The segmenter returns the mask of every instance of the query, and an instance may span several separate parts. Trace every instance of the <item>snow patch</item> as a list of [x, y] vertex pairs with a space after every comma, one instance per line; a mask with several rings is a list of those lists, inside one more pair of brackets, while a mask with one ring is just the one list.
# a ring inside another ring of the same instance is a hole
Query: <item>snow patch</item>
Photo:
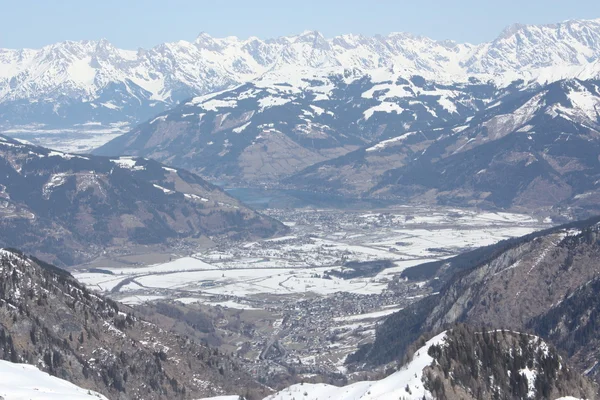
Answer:
[[11, 363], [6, 361], [0, 361], [0, 397], [9, 400], [28, 400], [32, 399], [41, 400], [89, 400], [93, 399], [108, 400], [105, 396], [89, 390], [81, 388], [67, 381], [51, 376], [32, 365]]
[[390, 113], [394, 112], [399, 115], [405, 110], [396, 103], [388, 102], [383, 102], [378, 105], [370, 108], [364, 111], [363, 115], [365, 120], [369, 120], [375, 112], [381, 112]]

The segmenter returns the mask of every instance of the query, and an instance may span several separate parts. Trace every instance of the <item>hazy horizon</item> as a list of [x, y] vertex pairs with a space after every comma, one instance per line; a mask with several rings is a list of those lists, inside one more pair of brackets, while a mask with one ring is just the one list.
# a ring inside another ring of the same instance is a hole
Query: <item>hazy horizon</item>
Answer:
[[306, 0], [300, 4], [263, 0], [250, 3], [239, 0], [234, 0], [224, 3], [209, 3], [205, 1], [173, 0], [167, 6], [158, 0], [121, 2], [114, 0], [100, 2], [65, 0], [59, 3], [41, 3], [33, 1], [16, 2], [0, 0], [5, 19], [0, 29], [0, 48], [39, 48], [50, 44], [67, 40], [107, 40], [122, 49], [150, 48], [161, 43], [181, 40], [192, 41], [202, 32], [218, 38], [233, 36], [243, 39], [254, 37], [266, 39], [300, 34], [305, 31], [318, 31], [328, 38], [344, 34], [385, 35], [396, 32], [403, 32], [434, 39], [476, 44], [492, 40], [506, 27], [516, 23], [529, 24], [551, 24], [573, 19], [594, 19], [600, 17], [600, 4], [591, 1], [577, 0], [566, 2], [533, 0], [524, 4], [515, 0], [494, 4], [485, 4], [472, 0], [464, 0], [451, 3], [435, 1], [412, 3], [383, 0], [375, 2], [333, 0], [326, 2]]

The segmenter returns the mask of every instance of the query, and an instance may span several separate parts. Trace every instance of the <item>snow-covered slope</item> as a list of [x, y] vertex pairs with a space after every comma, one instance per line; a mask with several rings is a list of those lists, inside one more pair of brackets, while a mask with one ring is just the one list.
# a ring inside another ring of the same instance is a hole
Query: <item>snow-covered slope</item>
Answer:
[[96, 399], [107, 400], [105, 396], [89, 390], [81, 388], [67, 381], [51, 376], [46, 373], [41, 371], [34, 366], [26, 364], [17, 364], [6, 361], [0, 360], [0, 398], [7, 400], [92, 400]]
[[411, 399], [420, 400], [424, 398], [432, 399], [431, 393], [424, 387], [423, 378], [423, 369], [432, 364], [434, 360], [427, 352], [432, 345], [443, 345], [446, 335], [446, 331], [434, 337], [416, 352], [411, 362], [395, 373], [379, 381], [372, 381], [358, 382], [344, 387], [340, 387], [324, 384], [296, 384], [264, 400], [291, 400], [295, 399], [314, 400], [362, 400]]
[[341, 388], [324, 384], [296, 384], [265, 399], [266, 400], [376, 400], [401, 399], [406, 400], [459, 399], [472, 400], [480, 398], [549, 399], [570, 399], [565, 395], [575, 395], [571, 398], [595, 398], [595, 388], [590, 381], [574, 372], [553, 347], [536, 336], [510, 331], [480, 331], [467, 326], [457, 325], [452, 329], [438, 335], [426, 342], [421, 340], [422, 346], [415, 351], [411, 361], [399, 370], [383, 379], [376, 381], [358, 382]]
[[0, 126], [16, 130], [42, 130], [57, 127], [87, 129], [94, 123], [116, 130], [123, 129], [124, 124], [131, 124], [147, 119], [186, 98], [209, 93], [250, 81], [270, 72], [285, 71], [282, 82], [302, 76], [304, 70], [359, 70], [366, 74], [373, 74], [382, 69], [391, 69], [406, 77], [416, 74], [437, 82], [464, 82], [474, 76], [504, 85], [518, 78], [543, 82], [569, 77], [584, 79], [597, 76], [600, 53], [600, 20], [570, 21], [546, 26], [530, 26], [516, 25], [508, 28], [494, 41], [480, 45], [460, 44], [449, 41], [437, 41], [404, 33], [370, 37], [350, 34], [327, 39], [317, 32], [305, 32], [299, 35], [263, 40], [257, 38], [241, 39], [231, 37], [219, 39], [203, 33], [193, 42], [182, 41], [162, 44], [148, 50], [133, 51], [118, 49], [105, 40], [56, 43], [39, 49], [0, 49]]

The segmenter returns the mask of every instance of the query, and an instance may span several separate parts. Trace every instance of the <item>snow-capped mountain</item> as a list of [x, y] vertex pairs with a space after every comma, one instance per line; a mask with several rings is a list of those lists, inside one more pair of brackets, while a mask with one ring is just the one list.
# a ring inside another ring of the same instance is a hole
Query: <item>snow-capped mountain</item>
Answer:
[[444, 346], [446, 341], [446, 331], [428, 341], [416, 351], [413, 359], [398, 371], [379, 381], [369, 381], [357, 382], [347, 386], [341, 387], [325, 384], [297, 384], [287, 388], [269, 397], [264, 400], [292, 400], [298, 398], [309, 400], [324, 400], [328, 399], [347, 400], [368, 400], [401, 399], [411, 400], [432, 399], [432, 394], [426, 387], [423, 374], [424, 370], [434, 363], [434, 358], [427, 353], [433, 345]]
[[546, 82], [568, 77], [588, 78], [599, 74], [598, 61], [600, 54], [600, 20], [578, 21], [540, 26], [515, 25], [508, 28], [494, 41], [478, 45], [460, 44], [449, 41], [438, 41], [403, 33], [394, 33], [384, 36], [344, 35], [327, 39], [317, 32], [305, 32], [300, 35], [263, 40], [254, 37], [244, 40], [233, 37], [218, 39], [203, 33], [193, 42], [182, 41], [162, 44], [150, 49], [133, 51], [118, 49], [105, 40], [56, 43], [39, 49], [0, 50], [0, 126], [9, 131], [46, 130], [59, 127], [83, 130], [97, 128], [98, 123], [105, 129], [121, 130], [128, 125], [146, 120], [185, 99], [232, 87], [258, 78], [272, 71], [289, 71], [296, 79], [307, 69], [323, 71], [329, 69], [341, 74], [345, 70], [358, 70], [365, 74], [374, 74], [381, 69], [391, 69], [407, 78], [416, 74], [439, 83], [466, 82], [473, 76], [483, 81], [491, 80], [502, 86], [518, 78]]
[[380, 380], [358, 382], [341, 387], [324, 384], [296, 384], [264, 399], [267, 400], [382, 400], [393, 399], [416, 400], [451, 399], [458, 398], [467, 400], [485, 398], [542, 399], [574, 400], [595, 395], [593, 385], [570, 369], [554, 349], [538, 337], [517, 332], [495, 331], [491, 332], [479, 331], [463, 326], [442, 333], [425, 342], [415, 350], [411, 360], [395, 372]]
[[281, 184], [299, 189], [353, 197], [375, 197], [394, 201], [539, 210], [556, 206], [569, 207], [570, 212], [584, 216], [595, 213], [600, 195], [600, 163], [597, 158], [600, 147], [600, 81], [571, 79], [546, 84], [517, 82], [504, 88], [474, 79], [466, 83], [440, 84], [415, 75], [407, 79], [391, 71], [383, 71], [377, 76], [363, 75], [357, 71], [334, 75], [310, 75], [307, 70], [300, 79], [283, 80], [283, 73], [270, 73], [259, 79], [232, 89], [195, 98], [140, 125], [96, 150], [96, 154], [113, 156], [123, 154], [153, 158], [174, 166], [187, 168], [222, 181]]
[[[408, 268], [398, 278], [428, 285], [436, 292], [390, 316], [378, 327], [375, 342], [365, 345], [348, 359], [352, 362], [361, 365], [384, 365], [407, 355], [408, 345], [425, 332], [436, 331], [456, 323], [462, 323], [475, 327], [533, 332], [555, 346], [564, 354], [571, 365], [590, 379], [600, 382], [598, 337], [597, 333], [600, 279], [597, 260], [600, 253], [600, 216], [587, 220], [574, 222], [483, 247], [447, 259]], [[535, 398], [551, 398], [547, 395]]]

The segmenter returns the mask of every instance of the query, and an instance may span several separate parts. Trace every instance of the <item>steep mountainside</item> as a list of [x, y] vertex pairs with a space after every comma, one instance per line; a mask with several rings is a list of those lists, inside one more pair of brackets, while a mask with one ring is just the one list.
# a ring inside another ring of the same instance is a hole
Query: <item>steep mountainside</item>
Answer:
[[452, 399], [536, 399], [583, 398], [596, 399], [596, 387], [569, 368], [554, 349], [538, 337], [516, 332], [504, 331], [478, 331], [465, 326], [458, 326], [427, 341], [421, 340], [421, 346], [414, 351], [411, 361], [387, 377], [378, 381], [358, 382], [341, 388], [324, 384], [297, 384], [267, 398], [266, 400], [285, 400], [300, 399], [313, 400], [334, 399], [338, 400], [429, 399], [445, 400]]
[[592, 67], [600, 55], [600, 19], [539, 26], [514, 25], [508, 28], [493, 41], [479, 45], [459, 44], [449, 41], [437, 41], [404, 33], [370, 37], [349, 34], [327, 39], [317, 32], [305, 32], [300, 35], [263, 40], [254, 37], [244, 40], [233, 37], [218, 39], [203, 33], [193, 42], [181, 41], [161, 44], [151, 49], [132, 51], [118, 49], [105, 40], [56, 43], [37, 50], [29, 49], [0, 49], [0, 126], [17, 130], [44, 130], [67, 127], [88, 130], [99, 126], [116, 129], [145, 120], [189, 97], [210, 93], [256, 79], [266, 72], [291, 69], [301, 76], [301, 69], [359, 69], [367, 73], [392, 67], [404, 73], [405, 78], [418, 74], [440, 82], [466, 82], [472, 75], [505, 83], [520, 78], [544, 82], [569, 77], [582, 77], [598, 71]]
[[64, 265], [83, 261], [112, 246], [123, 248], [137, 244], [162, 245], [171, 240], [212, 236], [246, 237], [267, 236], [286, 230], [283, 225], [249, 209], [216, 187], [187, 171], [169, 168], [151, 160], [131, 158], [111, 158], [65, 154], [26, 144], [0, 136], [0, 213], [2, 220], [0, 227], [0, 245], [21, 248]]
[[25, 256], [15, 251], [0, 250], [0, 359], [33, 365], [52, 375], [103, 394], [112, 399], [189, 399], [233, 393], [253, 394], [260, 398], [268, 393], [240, 370], [232, 360], [216, 351], [162, 329], [137, 317], [129, 308], [93, 294], [75, 280], [65, 271]]
[[599, 351], [600, 347], [599, 324], [600, 302], [598, 295], [600, 288], [600, 278], [596, 277], [571, 293], [561, 302], [552, 308], [542, 316], [532, 319], [528, 324], [528, 328], [533, 330], [538, 334], [546, 337], [566, 352], [576, 365], [586, 366], [585, 373], [597, 378], [600, 373], [598, 366], [600, 358]]
[[[593, 345], [597, 340], [597, 331], [589, 331], [594, 328], [595, 301], [585, 295], [595, 296], [589, 288], [600, 273], [597, 261], [600, 256], [600, 227], [598, 218], [549, 230], [545, 232], [484, 249], [471, 257], [463, 256], [436, 265], [430, 272], [433, 282], [439, 280], [446, 281], [437, 294], [427, 297], [387, 319], [378, 330], [377, 338], [372, 346], [366, 346], [353, 356], [350, 361], [377, 363], [386, 363], [405, 353], [407, 345], [424, 332], [435, 331], [458, 322], [465, 322], [474, 326], [523, 330], [533, 330], [569, 353], [570, 359], [581, 372], [586, 371], [599, 381], [599, 375], [594, 367], [598, 361], [598, 354]], [[573, 302], [584, 302], [587, 306], [578, 313], [569, 314], [572, 310], [568, 299], [570, 295]], [[403, 276], [409, 279], [419, 276], [408, 269]], [[578, 315], [582, 322], [581, 331], [576, 327]], [[455, 270], [449, 279], [448, 270]]]
[[600, 81], [563, 80], [542, 87], [518, 85], [486, 105], [485, 109], [457, 123], [434, 129], [417, 129], [353, 152], [333, 160], [314, 165], [288, 179], [288, 183], [313, 190], [321, 187], [339, 194], [391, 198], [407, 202], [486, 206], [490, 207], [536, 209], [541, 207], [560, 206], [597, 212], [600, 162], [597, 156], [600, 150]]

